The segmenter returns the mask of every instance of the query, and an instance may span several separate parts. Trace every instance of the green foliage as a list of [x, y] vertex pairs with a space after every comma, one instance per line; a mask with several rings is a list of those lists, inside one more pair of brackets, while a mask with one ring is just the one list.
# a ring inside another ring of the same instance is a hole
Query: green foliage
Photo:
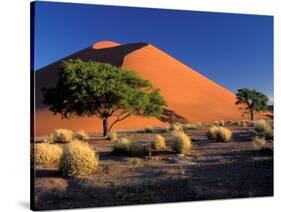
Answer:
[[59, 168], [62, 173], [63, 177], [82, 176], [86, 176], [91, 174], [97, 170], [99, 162], [95, 152], [88, 143], [83, 142], [79, 141], [72, 141], [64, 148], [63, 153], [60, 160], [60, 166]]
[[[166, 104], [158, 89], [154, 89], [149, 81], [141, 78], [134, 72], [125, 70], [121, 68], [115, 67], [109, 64], [95, 62], [91, 61], [85, 62], [81, 60], [72, 60], [64, 61], [61, 66], [58, 75], [58, 81], [55, 88], [44, 88], [44, 103], [48, 105], [50, 110], [56, 114], [60, 114], [64, 119], [73, 116], [96, 116], [104, 121], [104, 137], [113, 125], [132, 115], [151, 116], [160, 117]], [[107, 119], [113, 115], [117, 116], [116, 120], [112, 122], [111, 126], [107, 127]]]
[[267, 96], [262, 93], [257, 91], [253, 89], [241, 88], [243, 89], [238, 89], [238, 91], [236, 94], [236, 104], [245, 106], [245, 109], [250, 115], [252, 121], [254, 118], [254, 113], [257, 112], [261, 111], [265, 111], [267, 110], [268, 102], [269, 100]]

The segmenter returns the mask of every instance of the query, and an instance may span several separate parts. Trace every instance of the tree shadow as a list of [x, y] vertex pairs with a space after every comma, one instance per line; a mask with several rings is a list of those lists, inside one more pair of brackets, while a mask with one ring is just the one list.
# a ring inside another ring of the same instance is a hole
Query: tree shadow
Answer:
[[164, 122], [173, 123], [177, 122], [181, 124], [183, 124], [187, 123], [187, 120], [185, 118], [174, 111], [169, 109], [165, 108], [163, 114], [162, 112], [162, 117], [161, 115], [160, 120]]

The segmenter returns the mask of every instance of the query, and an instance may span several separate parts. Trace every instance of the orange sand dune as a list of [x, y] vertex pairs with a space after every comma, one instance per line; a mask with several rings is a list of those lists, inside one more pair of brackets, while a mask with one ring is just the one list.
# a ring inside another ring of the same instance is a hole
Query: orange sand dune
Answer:
[[[112, 42], [107, 41], [105, 42], [100, 42], [78, 52], [63, 59], [64, 60], [72, 58], [74, 59], [79, 58], [86, 61], [91, 60], [110, 63], [116, 66], [120, 66], [136, 72], [145, 79], [150, 80], [155, 88], [159, 88], [166, 101], [168, 106], [161, 120], [155, 118], [131, 117], [116, 125], [115, 129], [126, 128], [134, 128], [145, 127], [149, 125], [161, 126], [173, 122], [179, 122], [184, 123], [189, 122], [222, 120], [241, 119], [241, 113], [235, 104], [235, 95], [229, 91], [217, 84], [150, 44], [144, 43], [137, 43], [122, 45]], [[35, 130], [36, 136], [42, 135], [50, 132], [56, 128], [69, 128], [75, 130], [83, 129], [87, 131], [101, 131], [101, 121], [95, 117], [89, 118], [72, 118], [68, 120], [53, 115], [42, 103], [42, 94], [41, 89], [44, 87], [53, 87], [56, 83], [56, 77], [61, 60], [60, 60], [35, 72], [36, 98], [36, 109]]]

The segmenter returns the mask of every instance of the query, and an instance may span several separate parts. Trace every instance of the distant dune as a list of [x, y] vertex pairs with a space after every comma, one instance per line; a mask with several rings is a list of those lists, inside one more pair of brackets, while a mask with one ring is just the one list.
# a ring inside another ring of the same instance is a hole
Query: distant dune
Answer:
[[[150, 80], [155, 88], [159, 88], [166, 101], [168, 106], [161, 120], [155, 118], [131, 117], [116, 125], [115, 129], [126, 128], [134, 128], [145, 127], [148, 125], [162, 126], [172, 122], [188, 123], [188, 122], [241, 119], [241, 112], [235, 104], [235, 95], [231, 92], [212, 81], [150, 44], [144, 43], [136, 43], [121, 45], [114, 42], [106, 41], [97, 43], [89, 47], [67, 57], [62, 60], [79, 58], [86, 61], [91, 60], [110, 63], [136, 72], [145, 79]], [[83, 129], [87, 131], [101, 131], [101, 121], [95, 117], [87, 118], [80, 118], [62, 119], [58, 116], [53, 115], [46, 106], [41, 103], [43, 99], [41, 89], [44, 87], [55, 87], [60, 60], [43, 68], [35, 72], [36, 86], [36, 108], [35, 131], [37, 136], [49, 133], [56, 128], [69, 128], [75, 130]]]

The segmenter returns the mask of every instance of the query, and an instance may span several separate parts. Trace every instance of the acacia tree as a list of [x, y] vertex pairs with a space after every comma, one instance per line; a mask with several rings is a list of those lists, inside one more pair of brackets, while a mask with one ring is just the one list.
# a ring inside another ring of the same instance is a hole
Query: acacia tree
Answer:
[[243, 89], [238, 89], [238, 91], [236, 94], [236, 104], [245, 106], [244, 108], [246, 111], [246, 113], [250, 114], [250, 119], [253, 120], [254, 120], [254, 113], [257, 112], [261, 111], [265, 111], [267, 110], [268, 102], [269, 100], [267, 96], [262, 93], [257, 91], [253, 89], [241, 88]]
[[[59, 70], [56, 88], [43, 88], [44, 98], [44, 103], [48, 105], [50, 110], [56, 114], [60, 114], [64, 118], [68, 118], [72, 116], [96, 116], [102, 120], [103, 124], [103, 134], [105, 137], [115, 124], [127, 118], [132, 115], [149, 116], [160, 117], [166, 104], [158, 89], [154, 89], [149, 81], [141, 78], [134, 72], [125, 70], [108, 64], [90, 61], [86, 62], [79, 59], [75, 60], [71, 59], [62, 63]], [[114, 116], [116, 119], [109, 125], [109, 118]]]

